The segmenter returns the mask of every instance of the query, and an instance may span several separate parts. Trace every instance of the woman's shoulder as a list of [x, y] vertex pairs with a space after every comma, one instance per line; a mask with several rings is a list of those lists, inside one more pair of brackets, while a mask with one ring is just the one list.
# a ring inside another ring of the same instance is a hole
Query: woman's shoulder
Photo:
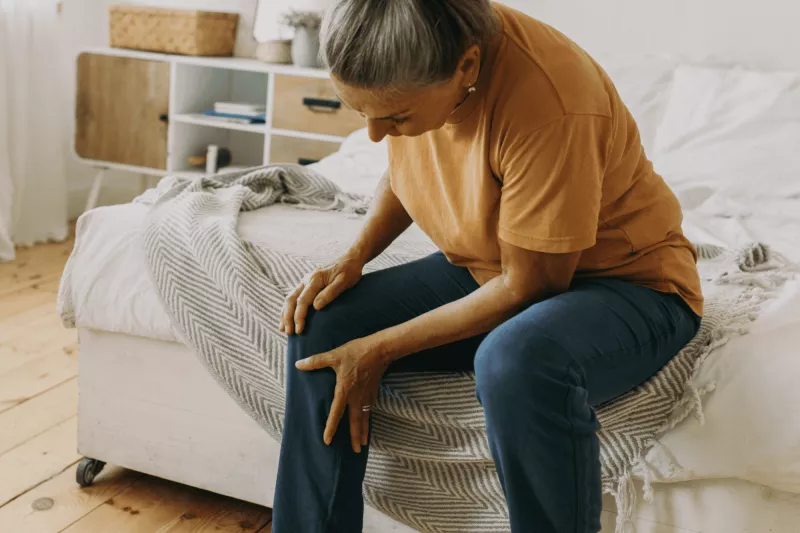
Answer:
[[581, 48], [562, 33], [542, 22], [505, 6], [498, 5], [498, 12], [502, 24], [503, 38], [493, 68], [491, 97], [496, 100], [496, 107], [505, 108], [514, 113], [521, 113], [534, 119], [541, 115], [541, 120], [550, 121], [558, 114], [587, 114], [612, 116], [612, 93], [610, 81], [596, 62]]

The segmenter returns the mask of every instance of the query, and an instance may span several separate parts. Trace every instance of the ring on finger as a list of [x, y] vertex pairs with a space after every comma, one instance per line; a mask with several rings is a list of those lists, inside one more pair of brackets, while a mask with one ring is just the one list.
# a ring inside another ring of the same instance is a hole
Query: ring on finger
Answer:
[[369, 412], [372, 410], [372, 406], [370, 405], [363, 405], [362, 408], [362, 412]]

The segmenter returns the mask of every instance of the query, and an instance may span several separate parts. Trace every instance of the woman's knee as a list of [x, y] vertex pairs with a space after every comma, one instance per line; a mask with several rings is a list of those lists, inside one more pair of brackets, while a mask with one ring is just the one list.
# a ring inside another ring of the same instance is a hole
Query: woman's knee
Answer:
[[336, 332], [335, 313], [311, 311], [308, 316], [305, 330], [302, 334], [289, 336], [288, 343], [286, 366], [287, 407], [286, 415], [288, 421], [295, 418], [294, 413], [307, 422], [317, 426], [326, 418], [334, 392], [337, 378], [335, 372], [329, 368], [311, 371], [304, 371], [296, 368], [295, 363], [302, 359], [332, 350], [338, 346]]
[[329, 401], [332, 397], [337, 377], [332, 369], [325, 369], [310, 371], [301, 371], [294, 366], [297, 361], [330, 351], [358, 337], [360, 332], [356, 329], [357, 324], [348, 306], [338, 305], [331, 305], [319, 311], [310, 309], [307, 317], [305, 331], [301, 334], [295, 334], [288, 337], [288, 348], [286, 354], [286, 375], [288, 389], [305, 390], [304, 394], [313, 395]]
[[307, 316], [305, 329], [302, 334], [295, 334], [288, 337], [288, 358], [292, 364], [297, 361], [305, 358], [332, 350], [352, 339], [347, 339], [348, 323], [353, 322], [346, 317], [346, 309], [332, 306], [318, 312], [310, 308]]
[[543, 332], [524, 330], [504, 325], [489, 334], [477, 351], [475, 361], [476, 385], [479, 398], [486, 408], [487, 404], [501, 405], [519, 403], [525, 398], [536, 398], [538, 405], [545, 405], [562, 393], [565, 387], [580, 385], [580, 374], [575, 371], [572, 358], [557, 340]]

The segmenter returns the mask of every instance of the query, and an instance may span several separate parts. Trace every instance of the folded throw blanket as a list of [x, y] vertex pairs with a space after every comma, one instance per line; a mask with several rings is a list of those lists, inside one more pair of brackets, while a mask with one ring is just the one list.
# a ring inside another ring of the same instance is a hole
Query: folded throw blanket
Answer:
[[[177, 330], [225, 390], [275, 439], [280, 440], [284, 408], [286, 337], [276, 329], [285, 294], [310, 270], [331, 260], [330, 250], [309, 249], [297, 254], [278, 253], [241, 240], [236, 231], [238, 212], [262, 208], [281, 201], [305, 208], [365, 213], [369, 199], [343, 193], [336, 185], [306, 167], [277, 165], [197, 180], [169, 177], [135, 201], [152, 206], [144, 235], [145, 250], [154, 283]], [[366, 503], [419, 531], [429, 533], [480, 533], [509, 531], [507, 508], [488, 447], [482, 410], [474, 395], [475, 381], [473, 373], [393, 375], [384, 381], [374, 412], [374, 431], [364, 489]], [[773, 289], [791, 276], [790, 269], [761, 244], [736, 251], [700, 245], [700, 267], [707, 298], [705, 317], [697, 337], [650, 381], [599, 409], [603, 489], [616, 495], [619, 513], [618, 532], [629, 529], [635, 497], [631, 475], [658, 433], [673, 426], [693, 412], [702, 417], [701, 397], [709, 391], [696, 389], [691, 380], [703, 358], [734, 335], [743, 333]], [[398, 241], [367, 267], [370, 271], [420, 258], [434, 249]], [[653, 497], [646, 478], [645, 497]]]

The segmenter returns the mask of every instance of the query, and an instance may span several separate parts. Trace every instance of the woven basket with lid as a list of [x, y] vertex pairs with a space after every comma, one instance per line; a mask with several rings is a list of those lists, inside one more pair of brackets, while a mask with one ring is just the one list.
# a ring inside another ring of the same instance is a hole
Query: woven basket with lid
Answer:
[[129, 5], [115, 5], [110, 7], [110, 43], [112, 47], [143, 50], [167, 53], [200, 56], [229, 56], [233, 54], [239, 15], [232, 13], [211, 12], [191, 10], [179, 10]]

